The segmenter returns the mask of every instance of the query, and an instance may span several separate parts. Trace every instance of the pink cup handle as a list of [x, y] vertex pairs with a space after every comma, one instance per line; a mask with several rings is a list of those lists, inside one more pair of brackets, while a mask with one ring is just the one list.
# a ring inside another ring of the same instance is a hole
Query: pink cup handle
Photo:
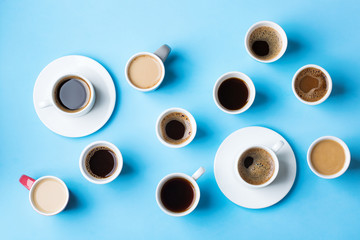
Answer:
[[36, 180], [35, 180], [32, 178], [26, 175], [22, 175], [19, 180], [20, 183], [29, 190], [30, 190], [32, 186]]

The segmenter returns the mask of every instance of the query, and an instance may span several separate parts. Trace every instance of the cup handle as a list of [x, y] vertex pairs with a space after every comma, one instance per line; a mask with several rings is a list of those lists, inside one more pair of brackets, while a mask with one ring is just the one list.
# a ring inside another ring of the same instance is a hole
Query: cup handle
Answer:
[[195, 181], [199, 178], [204, 174], [205, 170], [203, 167], [200, 167], [192, 176], [192, 177]]
[[43, 109], [44, 108], [50, 107], [52, 105], [51, 101], [47, 99], [48, 100], [46, 100], [39, 102], [39, 108]]
[[22, 175], [19, 180], [20, 183], [29, 190], [30, 190], [32, 186], [36, 180], [26, 175]]
[[166, 62], [165, 61], [169, 54], [171, 50], [171, 48], [167, 45], [165, 44], [163, 45], [153, 53], [158, 56], [162, 61], [162, 62]]
[[284, 142], [280, 140], [280, 141], [276, 143], [276, 144], [271, 147], [272, 151], [276, 153], [277, 152], [284, 146]]

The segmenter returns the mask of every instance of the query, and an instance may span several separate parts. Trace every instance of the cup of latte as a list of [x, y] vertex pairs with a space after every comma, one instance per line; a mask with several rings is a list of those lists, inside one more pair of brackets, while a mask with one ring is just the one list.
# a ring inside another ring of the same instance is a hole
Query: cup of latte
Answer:
[[280, 141], [276, 143], [271, 147], [269, 147], [262, 145], [257, 145], [251, 146], [240, 152], [237, 156], [235, 160], [235, 174], [240, 181], [245, 185], [252, 188], [259, 188], [267, 186], [272, 183], [275, 179], [278, 173], [279, 169], [279, 163], [278, 158], [276, 154], [284, 145], [284, 141]]

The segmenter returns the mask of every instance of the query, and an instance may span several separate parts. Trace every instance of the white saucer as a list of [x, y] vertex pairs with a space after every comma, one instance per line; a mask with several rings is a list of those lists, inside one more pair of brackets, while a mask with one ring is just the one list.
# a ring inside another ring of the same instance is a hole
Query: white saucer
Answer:
[[[275, 204], [285, 197], [293, 185], [296, 175], [296, 161], [295, 156], [291, 147], [285, 139], [280, 135], [272, 130], [261, 127], [248, 127], [236, 131], [227, 137], [220, 146], [215, 157], [214, 168], [215, 177], [218, 185], [221, 190], [226, 197], [237, 205], [248, 208], [255, 209], [263, 208], [271, 206]], [[235, 174], [234, 165], [235, 159], [238, 153], [251, 145], [264, 145], [270, 147], [280, 140], [284, 141], [284, 145], [277, 154], [279, 161], [279, 173], [275, 180], [269, 185], [267, 187], [255, 189], [250, 188], [241, 183]]]
[[[40, 119], [49, 129], [58, 134], [68, 137], [81, 137], [93, 133], [102, 127], [109, 119], [114, 109], [116, 98], [116, 93], [113, 81], [110, 75], [104, 67], [93, 59], [83, 56], [71, 55], [59, 58], [50, 63], [42, 70], [37, 79], [34, 87], [33, 100], [36, 112]], [[41, 108], [37, 107], [39, 102], [49, 98], [51, 93], [51, 82], [55, 81], [61, 75], [68, 74], [71, 73], [77, 73], [88, 79], [94, 85], [96, 96], [95, 104], [89, 113], [80, 117], [71, 117], [65, 116], [57, 111], [54, 107]]]

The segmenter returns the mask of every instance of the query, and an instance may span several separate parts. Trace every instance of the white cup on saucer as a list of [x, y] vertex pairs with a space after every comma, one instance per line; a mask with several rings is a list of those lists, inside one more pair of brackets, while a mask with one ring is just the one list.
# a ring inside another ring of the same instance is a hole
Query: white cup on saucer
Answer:
[[[93, 86], [91, 82], [83, 76], [76, 73], [72, 73], [70, 74], [66, 74], [59, 77], [51, 85], [51, 89], [49, 98], [43, 100], [39, 102], [38, 107], [44, 109], [42, 108], [52, 107], [62, 114], [67, 116], [74, 117], [78, 117], [82, 116], [86, 114], [91, 110], [95, 103], [95, 91]], [[64, 83], [71, 79], [75, 79], [83, 85], [83, 89], [87, 92], [85, 93], [86, 97], [84, 105], [76, 109], [72, 110], [67, 108], [61, 104], [61, 99], [60, 101], [58, 97], [58, 93], [63, 83]]]

